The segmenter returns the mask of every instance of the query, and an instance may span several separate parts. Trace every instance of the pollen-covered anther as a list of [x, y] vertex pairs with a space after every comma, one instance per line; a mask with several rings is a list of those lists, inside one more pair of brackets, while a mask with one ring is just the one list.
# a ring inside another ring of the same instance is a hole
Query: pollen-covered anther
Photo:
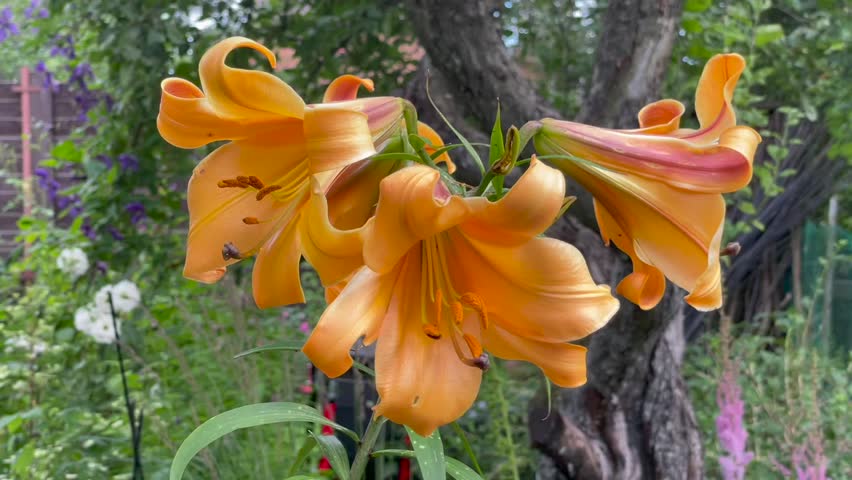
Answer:
[[242, 257], [241, 253], [237, 248], [232, 242], [228, 242], [223, 245], [222, 254], [223, 259], [227, 261], [231, 259], [241, 259]]
[[441, 338], [441, 333], [439, 329], [436, 325], [429, 323], [424, 324], [422, 328], [425, 335], [433, 339], [437, 340]]
[[261, 200], [269, 194], [275, 191], [279, 190], [283, 188], [281, 185], [270, 185], [264, 187], [257, 192], [256, 196], [256, 200], [259, 201]]
[[482, 329], [487, 329], [489, 325], [489, 322], [487, 310], [481, 297], [476, 294], [471, 292], [467, 292], [462, 295], [460, 299], [461, 303], [475, 311], [478, 315]]
[[265, 186], [264, 184], [258, 177], [254, 176], [250, 176], [249, 175], [248, 180], [249, 185], [259, 190], [262, 190]]
[[224, 179], [217, 182], [217, 186], [220, 188], [246, 188], [250, 185], [242, 183], [235, 179]]
[[464, 317], [464, 311], [463, 306], [461, 302], [456, 301], [451, 303], [452, 316], [452, 320], [455, 326], [461, 328], [463, 323]]
[[480, 343], [476, 338], [469, 334], [465, 333], [462, 337], [467, 345], [474, 359], [481, 357], [483, 353], [483, 349]]
[[244, 217], [242, 220], [243, 223], [247, 225], [255, 225], [260, 223], [260, 221], [255, 217]]

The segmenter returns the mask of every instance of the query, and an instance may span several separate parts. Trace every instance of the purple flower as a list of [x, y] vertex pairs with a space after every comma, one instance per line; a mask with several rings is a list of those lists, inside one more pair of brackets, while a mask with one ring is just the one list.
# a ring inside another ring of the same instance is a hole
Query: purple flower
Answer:
[[94, 241], [97, 237], [97, 233], [94, 228], [89, 222], [90, 221], [86, 220], [81, 228], [85, 236]]
[[59, 82], [56, 81], [52, 73], [48, 69], [44, 61], [39, 61], [36, 66], [35, 70], [40, 73], [44, 74], [44, 88], [52, 91], [57, 92], [59, 88]]
[[18, 27], [14, 22], [14, 15], [10, 6], [6, 6], [0, 13], [0, 42], [2, 42], [9, 38], [20, 34], [20, 31]]
[[722, 448], [728, 455], [719, 457], [719, 461], [722, 471], [722, 477], [726, 480], [743, 480], [748, 465], [754, 457], [753, 453], [746, 450], [748, 433], [743, 424], [745, 407], [737, 380], [735, 371], [727, 368], [719, 383], [717, 393], [717, 402], [720, 412], [716, 420], [717, 435]]
[[65, 36], [57, 35], [54, 39], [53, 45], [50, 51], [50, 55], [54, 57], [59, 56], [63, 56], [69, 59], [75, 59], [76, 57], [73, 39], [70, 35]]
[[[30, 19], [34, 17], [34, 13], [41, 18], [46, 18], [49, 16], [49, 12], [44, 8], [38, 9], [41, 5], [41, 0], [31, 0], [30, 6], [24, 10], [24, 14], [25, 18]], [[36, 13], [37, 9], [39, 11]]]
[[105, 165], [107, 169], [111, 169], [113, 165], [113, 161], [112, 158], [107, 155], [103, 154], [96, 155], [96, 159], [100, 161]]
[[96, 264], [96, 268], [103, 273], [107, 273], [109, 269], [109, 266], [107, 262], [103, 261], [97, 261]]
[[130, 220], [133, 225], [136, 225], [146, 217], [146, 212], [145, 208], [143, 204], [139, 202], [132, 202], [127, 204], [125, 208], [126, 212], [131, 216]]
[[124, 153], [118, 156], [118, 162], [120, 163], [122, 170], [126, 172], [129, 171], [134, 172], [138, 171], [139, 167], [139, 161], [137, 157], [131, 154]]
[[38, 167], [34, 170], [34, 174], [41, 179], [45, 180], [51, 177], [51, 173], [50, 172], [47, 168], [42, 167]]
[[83, 213], [83, 209], [80, 205], [76, 205], [69, 209], [68, 214], [69, 216], [72, 220], [77, 218]]
[[116, 241], [122, 241], [126, 238], [125, 237], [121, 232], [114, 227], [109, 227], [109, 232]]

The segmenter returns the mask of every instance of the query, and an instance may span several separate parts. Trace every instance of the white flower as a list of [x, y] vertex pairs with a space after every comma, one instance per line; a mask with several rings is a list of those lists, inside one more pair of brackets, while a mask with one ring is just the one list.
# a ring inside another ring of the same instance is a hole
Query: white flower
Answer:
[[73, 248], [66, 248], [61, 251], [57, 259], [57, 267], [63, 272], [71, 276], [73, 280], [84, 274], [89, 269], [89, 261], [84, 251], [79, 248], [75, 247]]
[[109, 312], [109, 294], [112, 294], [113, 307], [117, 313], [129, 313], [139, 305], [141, 299], [141, 295], [137, 286], [132, 282], [128, 280], [124, 280], [114, 285], [107, 285], [98, 290], [95, 296], [95, 307]]
[[29, 351], [34, 356], [40, 355], [46, 351], [47, 345], [45, 342], [38, 340], [33, 341], [22, 335], [19, 336], [8, 338], [5, 343], [7, 347]]
[[[75, 327], [83, 333], [92, 337], [96, 342], [108, 344], [115, 342], [115, 331], [112, 316], [108, 309], [106, 310], [95, 305], [87, 305], [89, 306], [79, 308], [75, 313]], [[120, 330], [120, 321], [116, 319], [118, 325]]]

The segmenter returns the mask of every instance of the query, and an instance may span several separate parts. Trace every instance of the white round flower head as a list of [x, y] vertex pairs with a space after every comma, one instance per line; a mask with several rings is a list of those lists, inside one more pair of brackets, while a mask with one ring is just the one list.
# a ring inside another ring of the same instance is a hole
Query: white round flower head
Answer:
[[117, 313], [129, 313], [139, 305], [141, 296], [138, 288], [132, 281], [124, 280], [114, 285], [107, 285], [98, 290], [95, 296], [95, 304], [97, 308], [102, 309], [109, 312], [109, 294], [112, 294], [113, 307]]
[[[75, 313], [75, 328], [94, 339], [97, 343], [113, 343], [115, 340], [115, 331], [111, 314], [108, 309], [104, 309], [96, 305], [91, 305], [78, 309]], [[119, 325], [120, 332], [120, 322], [116, 320]]]
[[84, 251], [79, 248], [76, 247], [72, 248], [66, 248], [61, 251], [57, 259], [57, 267], [64, 273], [68, 274], [74, 279], [78, 278], [88, 270], [89, 266], [89, 261]]

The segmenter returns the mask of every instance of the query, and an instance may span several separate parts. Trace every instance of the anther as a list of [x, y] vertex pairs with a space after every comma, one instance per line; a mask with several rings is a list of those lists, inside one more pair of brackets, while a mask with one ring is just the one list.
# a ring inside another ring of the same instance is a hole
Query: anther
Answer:
[[243, 184], [234, 179], [224, 179], [216, 183], [219, 188], [245, 188], [249, 185]]
[[241, 259], [242, 257], [239, 251], [233, 243], [229, 242], [224, 244], [222, 251], [222, 256], [224, 260], [237, 259]]
[[463, 305], [460, 302], [456, 301], [451, 304], [452, 314], [452, 318], [453, 322], [457, 327], [461, 327], [463, 323], [464, 315]]
[[441, 338], [441, 334], [439, 329], [436, 325], [429, 323], [423, 325], [423, 332], [429, 337], [433, 339], [437, 340]]
[[259, 190], [263, 189], [264, 188], [264, 184], [258, 177], [254, 176], [250, 176], [249, 175], [248, 180], [249, 185]]
[[474, 359], [481, 357], [483, 354], [483, 350], [478, 340], [469, 334], [465, 333], [462, 337], [467, 345]]
[[484, 330], [488, 328], [489, 324], [488, 314], [481, 297], [472, 292], [468, 292], [461, 295], [460, 301], [465, 305], [469, 307], [476, 312], [479, 318], [481, 325]]
[[247, 225], [255, 225], [260, 223], [260, 221], [255, 217], [246, 217], [242, 219], [242, 222]]
[[263, 188], [257, 192], [256, 196], [256, 200], [259, 201], [261, 200], [270, 193], [283, 188], [282, 186], [278, 185], [270, 185]]

